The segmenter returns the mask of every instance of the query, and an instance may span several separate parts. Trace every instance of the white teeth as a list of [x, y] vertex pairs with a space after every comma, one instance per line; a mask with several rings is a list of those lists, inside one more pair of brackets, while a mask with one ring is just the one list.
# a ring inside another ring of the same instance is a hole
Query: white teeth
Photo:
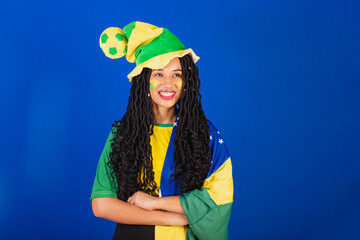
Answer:
[[175, 94], [175, 92], [160, 92], [160, 95], [165, 96], [170, 96]]

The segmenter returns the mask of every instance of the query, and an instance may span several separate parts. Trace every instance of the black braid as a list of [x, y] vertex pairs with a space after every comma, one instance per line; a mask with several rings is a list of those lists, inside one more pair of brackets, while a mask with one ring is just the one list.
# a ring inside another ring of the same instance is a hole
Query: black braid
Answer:
[[198, 69], [190, 55], [187, 55], [179, 59], [182, 67], [184, 87], [183, 94], [178, 103], [179, 109], [178, 117], [179, 117], [175, 140], [174, 162], [172, 168], [175, 166], [175, 172], [172, 177], [172, 180], [178, 183], [181, 182], [180, 189], [182, 193], [201, 188], [211, 165], [211, 154], [209, 142], [209, 128], [206, 117], [202, 108], [201, 101], [201, 95], [199, 91], [200, 87], [200, 80], [198, 74]]
[[154, 116], [151, 99], [148, 97], [149, 89], [149, 80], [151, 73], [151, 69], [144, 69], [141, 74], [133, 78], [130, 93], [129, 101], [126, 113], [120, 121], [116, 121], [113, 125], [114, 141], [111, 145], [112, 150], [110, 154], [110, 159], [108, 166], [113, 169], [112, 176], [114, 181], [114, 174], [118, 184], [118, 199], [125, 201], [134, 193], [139, 190], [144, 191], [156, 197], [156, 184], [154, 180], [154, 174], [152, 164], [152, 158], [150, 142], [150, 134], [152, 134], [154, 124], [153, 123]]

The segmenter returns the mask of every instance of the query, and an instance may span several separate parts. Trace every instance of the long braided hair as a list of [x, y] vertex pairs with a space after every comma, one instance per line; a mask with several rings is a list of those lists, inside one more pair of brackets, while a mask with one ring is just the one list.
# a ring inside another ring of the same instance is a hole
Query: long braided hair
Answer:
[[[118, 191], [117, 195], [118, 199], [125, 201], [134, 193], [140, 190], [157, 197], [156, 191], [157, 185], [155, 182], [152, 161], [152, 154], [150, 142], [150, 137], [153, 133], [154, 121], [154, 115], [151, 98], [148, 97], [149, 87], [149, 81], [152, 70], [146, 68], [142, 70], [141, 74], [133, 78], [130, 92], [129, 103], [125, 114], [120, 121], [115, 121], [113, 131], [114, 137], [111, 146], [110, 160], [107, 165], [112, 169], [111, 175], [113, 184], [117, 181]], [[201, 103], [201, 96], [199, 91], [200, 85], [200, 80], [198, 76], [198, 69], [190, 55], [186, 55], [179, 58], [182, 69], [183, 83], [183, 90], [182, 95], [177, 103], [178, 107], [177, 111], [179, 119], [175, 139], [174, 161], [171, 168], [174, 172], [171, 177], [171, 181], [175, 181], [181, 194], [192, 190], [201, 188], [206, 177], [211, 164], [211, 155], [209, 141], [209, 129], [207, 122]]]

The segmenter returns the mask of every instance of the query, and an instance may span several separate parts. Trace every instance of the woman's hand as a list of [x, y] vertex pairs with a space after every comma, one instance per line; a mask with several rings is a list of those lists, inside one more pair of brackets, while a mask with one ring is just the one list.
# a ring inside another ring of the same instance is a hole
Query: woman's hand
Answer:
[[[151, 210], [162, 209], [160, 205], [161, 205], [160, 199], [165, 200], [163, 199], [168, 199], [168, 201], [163, 203], [166, 204], [174, 204], [173, 202], [174, 200], [178, 201], [178, 197], [176, 198], [177, 197], [160, 198], [152, 196], [141, 191], [137, 191], [126, 201], [131, 204], [146, 210]], [[164, 211], [163, 213], [165, 214], [166, 218], [164, 225], [180, 226], [184, 226], [188, 224], [187, 217], [182, 213], [178, 213], [174, 212]], [[180, 205], [181, 207], [180, 203], [176, 204], [174, 205]], [[182, 211], [182, 206], [181, 209]]]
[[145, 192], [140, 191], [136, 191], [127, 201], [127, 202], [134, 205], [147, 210], [155, 210], [156, 208], [156, 203], [158, 199], [158, 198], [145, 193]]

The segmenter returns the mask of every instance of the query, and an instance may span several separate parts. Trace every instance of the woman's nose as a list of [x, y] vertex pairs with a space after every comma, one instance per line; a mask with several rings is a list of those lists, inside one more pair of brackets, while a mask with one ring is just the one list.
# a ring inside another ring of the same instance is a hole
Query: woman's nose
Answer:
[[171, 77], [172, 76], [165, 76], [163, 80], [164, 80], [164, 84], [171, 84], [172, 81], [170, 80], [172, 80]]

